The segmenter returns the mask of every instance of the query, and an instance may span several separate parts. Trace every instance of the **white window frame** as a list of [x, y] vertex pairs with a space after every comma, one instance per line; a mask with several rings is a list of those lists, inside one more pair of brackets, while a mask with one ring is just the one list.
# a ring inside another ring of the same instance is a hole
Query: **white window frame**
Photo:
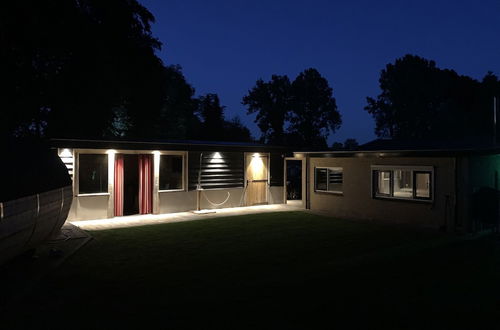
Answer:
[[186, 153], [184, 152], [160, 152], [159, 159], [158, 169], [160, 170], [161, 166], [161, 156], [181, 156], [182, 158], [182, 187], [178, 189], [171, 189], [161, 190], [159, 189], [160, 185], [161, 172], [158, 172], [158, 192], [160, 193], [177, 192], [181, 192], [186, 190]]
[[[326, 193], [337, 194], [343, 194], [343, 186], [344, 176], [343, 167], [323, 167], [319, 166], [321, 167], [315, 167], [314, 170], [314, 191], [317, 192]], [[329, 173], [330, 169], [332, 171], [340, 171], [342, 174], [342, 190], [331, 190], [333, 191], [328, 190], [329, 181]], [[327, 186], [327, 190], [323, 190], [317, 189], [317, 176], [316, 171], [319, 169], [326, 169], [327, 171], [327, 183], [326, 181]]]
[[[372, 198], [377, 199], [386, 199], [393, 200], [412, 201], [432, 203], [434, 202], [435, 181], [434, 166], [428, 166], [392, 165], [371, 165], [371, 190]], [[393, 188], [394, 180], [394, 170], [411, 171], [412, 189], [412, 197], [400, 197], [394, 196], [394, 186]], [[416, 197], [416, 189], [414, 180], [415, 178], [415, 172], [422, 173], [430, 173], [431, 177], [429, 194], [430, 192], [430, 198]], [[375, 185], [377, 181], [376, 182], [375, 171], [387, 171], [391, 172], [390, 179], [390, 195], [377, 195], [376, 192], [377, 187]]]
[[[110, 182], [109, 181], [110, 178], [109, 167], [110, 158], [109, 160], [109, 154], [105, 153], [100, 150], [85, 150], [83, 151], [79, 151], [75, 152], [74, 170], [73, 175], [74, 175], [75, 191], [77, 197], [100, 196], [110, 196], [109, 189]], [[90, 155], [88, 154], [95, 155], [102, 155], [106, 156], [108, 169], [107, 187], [107, 191], [94, 193], [80, 193], [80, 155]]]

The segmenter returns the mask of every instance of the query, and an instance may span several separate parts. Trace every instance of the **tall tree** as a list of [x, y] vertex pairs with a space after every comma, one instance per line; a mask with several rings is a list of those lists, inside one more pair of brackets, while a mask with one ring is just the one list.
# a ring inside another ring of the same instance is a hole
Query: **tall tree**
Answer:
[[243, 104], [247, 106], [248, 114], [257, 113], [255, 121], [261, 130], [263, 142], [271, 144], [285, 144], [318, 149], [327, 147], [326, 140], [331, 131], [335, 132], [340, 127], [341, 117], [338, 111], [332, 89], [325, 78], [321, 76], [316, 69], [311, 68], [301, 72], [291, 84], [287, 76], [273, 75], [269, 83], [259, 79], [254, 86], [243, 99]]
[[221, 105], [217, 94], [210, 93], [203, 96], [200, 96], [198, 100], [198, 113], [202, 119], [201, 127], [199, 131], [199, 138], [203, 140], [222, 141], [247, 142], [253, 141], [250, 131], [240, 121], [239, 117], [235, 117], [231, 120], [227, 121], [224, 117], [225, 106]]
[[209, 93], [199, 98], [199, 113], [203, 121], [202, 125], [201, 134], [202, 138], [208, 140], [222, 140], [224, 136], [224, 111], [225, 107], [220, 104], [219, 98], [217, 94]]
[[155, 118], [159, 113], [162, 102], [163, 81], [162, 70], [163, 65], [154, 52], [160, 48], [160, 42], [151, 35], [152, 14], [135, 0], [121, 0], [99, 1], [92, 0], [70, 1], [49, 0], [45, 1], [28, 0], [24, 1], [5, 1], [0, 4], [0, 75], [2, 111], [0, 115], [0, 133], [5, 136], [30, 134], [73, 137], [99, 137], [116, 132], [112, 124], [118, 118], [127, 117], [124, 111], [142, 111], [144, 118]]
[[288, 129], [289, 133], [294, 136], [297, 142], [299, 147], [318, 148], [327, 148], [326, 140], [332, 130], [334, 133], [341, 125], [341, 116], [338, 111], [335, 98], [333, 96], [333, 91], [328, 82], [316, 69], [311, 68], [301, 72], [293, 82], [291, 87], [292, 95], [290, 118], [290, 125]]
[[198, 107], [198, 101], [194, 96], [195, 90], [186, 80], [182, 72], [181, 66], [176, 65], [168, 66], [164, 69], [165, 87], [163, 98], [163, 104], [161, 110], [160, 118], [153, 118], [157, 122], [150, 127], [154, 127], [159, 138], [178, 139], [191, 139], [196, 138], [200, 128], [201, 123], [197, 115]]
[[247, 127], [244, 126], [239, 117], [235, 117], [230, 120], [225, 122], [224, 128], [225, 136], [224, 140], [228, 141], [243, 142], [252, 142], [254, 141], [250, 131]]
[[458, 75], [455, 71], [439, 69], [435, 62], [413, 55], [407, 55], [389, 64], [381, 72], [379, 81], [381, 92], [376, 98], [368, 97], [365, 109], [374, 117], [376, 124], [375, 132], [378, 136], [399, 139], [431, 139], [435, 140], [473, 138], [483, 139], [492, 135], [492, 96], [500, 90], [497, 78], [491, 74], [486, 76], [481, 83], [469, 77]]
[[347, 138], [349, 139], [346, 139], [343, 145], [343, 149], [345, 150], [349, 150], [349, 151], [358, 149], [359, 145], [359, 144], [356, 139], [352, 138]]
[[270, 82], [265, 82], [261, 79], [257, 80], [256, 85], [243, 98], [242, 104], [246, 105], [248, 110], [248, 114], [258, 113], [255, 121], [262, 133], [262, 141], [269, 144], [277, 144], [279, 145], [284, 143], [284, 127], [287, 114], [290, 110], [291, 83], [287, 76], [272, 75]]

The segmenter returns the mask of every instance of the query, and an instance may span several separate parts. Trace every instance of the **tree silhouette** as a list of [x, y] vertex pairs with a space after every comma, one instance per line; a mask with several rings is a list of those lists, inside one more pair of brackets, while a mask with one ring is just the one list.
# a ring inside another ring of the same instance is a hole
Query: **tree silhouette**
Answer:
[[452, 70], [445, 70], [437, 68], [435, 62], [413, 55], [407, 55], [402, 58], [396, 60], [394, 64], [387, 64], [385, 69], [381, 73], [379, 81], [381, 92], [376, 99], [368, 97], [365, 109], [374, 117], [376, 124], [376, 135], [383, 137], [389, 137], [397, 139], [429, 139], [436, 140], [473, 138], [483, 140], [492, 135], [493, 128], [492, 123], [493, 110], [492, 103], [493, 95], [499, 95], [500, 85], [497, 78], [490, 73], [480, 82], [466, 76], [461, 76]]
[[223, 141], [250, 142], [254, 141], [252, 137], [251, 133], [249, 129], [243, 125], [239, 117], [234, 117], [229, 121], [225, 121], [224, 126], [225, 137], [224, 137]]
[[359, 144], [356, 139], [352, 138], [347, 138], [349, 139], [346, 139], [343, 145], [344, 150], [350, 150], [348, 151], [357, 150], [359, 146]]
[[194, 96], [195, 90], [186, 80], [179, 65], [173, 66], [168, 66], [164, 69], [165, 77], [165, 88], [163, 98], [163, 103], [159, 120], [153, 118], [151, 119], [156, 120], [156, 124], [149, 127], [154, 127], [159, 138], [176, 139], [191, 139], [196, 138], [199, 133], [201, 123], [197, 115], [198, 107], [198, 101]]
[[357, 150], [359, 146], [359, 144], [356, 139], [352, 138], [349, 138], [345, 140], [344, 143], [340, 142], [334, 142], [331, 147], [332, 150], [343, 151], [350, 151]]
[[203, 139], [210, 140], [222, 140], [224, 136], [224, 111], [225, 107], [220, 104], [219, 98], [217, 94], [210, 93], [203, 96], [199, 97], [199, 106], [198, 110], [201, 117], [203, 121], [201, 131], [201, 135]]
[[154, 52], [160, 48], [160, 42], [152, 36], [150, 23], [155, 19], [150, 12], [135, 0], [94, 1], [90, 0], [72, 1], [5, 1], [0, 4], [0, 57], [2, 113], [0, 118], [1, 132], [4, 136], [25, 135], [72, 137], [99, 137], [125, 129], [113, 124], [140, 110], [143, 117], [153, 118], [158, 116], [161, 107], [163, 86], [162, 63]]
[[226, 141], [249, 142], [253, 141], [249, 130], [240, 121], [239, 117], [235, 117], [229, 121], [225, 121], [224, 114], [225, 106], [221, 105], [218, 95], [213, 93], [210, 93], [203, 96], [200, 96], [198, 100], [198, 113], [202, 120], [201, 126], [199, 134], [199, 138], [203, 140], [222, 141]]
[[339, 150], [339, 151], [344, 149], [344, 146], [342, 142], [333, 142], [331, 148], [333, 150]]
[[326, 140], [329, 135], [330, 131], [334, 132], [341, 126], [341, 116], [337, 109], [336, 101], [333, 95], [333, 91], [328, 82], [316, 69], [310, 68], [299, 74], [292, 84], [292, 100], [291, 104], [292, 110], [290, 114], [290, 125], [288, 129], [289, 133], [297, 139], [298, 146], [302, 147], [317, 148], [327, 148]]
[[286, 144], [295, 146], [319, 149], [327, 147], [326, 140], [330, 132], [340, 128], [341, 118], [337, 108], [333, 92], [326, 79], [322, 77], [316, 69], [311, 68], [301, 72], [291, 84], [287, 76], [273, 75], [270, 82], [264, 82], [261, 78], [243, 99], [243, 104], [247, 106], [248, 113], [257, 113], [256, 122], [261, 130], [263, 142], [271, 144]]
[[291, 84], [288, 76], [272, 75], [270, 82], [265, 82], [261, 79], [257, 80], [256, 84], [243, 99], [242, 104], [246, 105], [248, 110], [248, 114], [258, 113], [255, 121], [262, 133], [262, 139], [264, 143], [280, 145], [284, 143], [284, 126], [287, 115], [290, 110]]

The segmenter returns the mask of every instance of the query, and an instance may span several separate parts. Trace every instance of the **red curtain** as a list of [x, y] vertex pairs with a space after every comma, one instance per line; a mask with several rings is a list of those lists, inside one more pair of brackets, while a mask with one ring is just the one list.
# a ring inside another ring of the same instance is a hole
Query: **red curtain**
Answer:
[[114, 173], [114, 216], [123, 216], [124, 189], [124, 158], [122, 154], [115, 154]]
[[139, 214], [147, 214], [152, 213], [152, 196], [153, 174], [153, 155], [139, 155]]

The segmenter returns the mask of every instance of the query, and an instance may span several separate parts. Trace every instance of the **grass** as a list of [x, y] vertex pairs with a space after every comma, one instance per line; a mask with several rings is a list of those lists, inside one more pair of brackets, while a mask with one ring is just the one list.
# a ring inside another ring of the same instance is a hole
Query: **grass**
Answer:
[[22, 301], [21, 306], [13, 306], [11, 313], [4, 323], [10, 328], [54, 328], [66, 326], [86, 328], [233, 328], [290, 328], [305, 329], [346, 324], [353, 328], [358, 326], [423, 329], [439, 325], [443, 328], [478, 328], [495, 323], [500, 306], [499, 295], [499, 244], [491, 237], [473, 240], [456, 240], [447, 236], [394, 227], [346, 221], [300, 212], [287, 212], [252, 215], [92, 232], [95, 239], [48, 277]]

